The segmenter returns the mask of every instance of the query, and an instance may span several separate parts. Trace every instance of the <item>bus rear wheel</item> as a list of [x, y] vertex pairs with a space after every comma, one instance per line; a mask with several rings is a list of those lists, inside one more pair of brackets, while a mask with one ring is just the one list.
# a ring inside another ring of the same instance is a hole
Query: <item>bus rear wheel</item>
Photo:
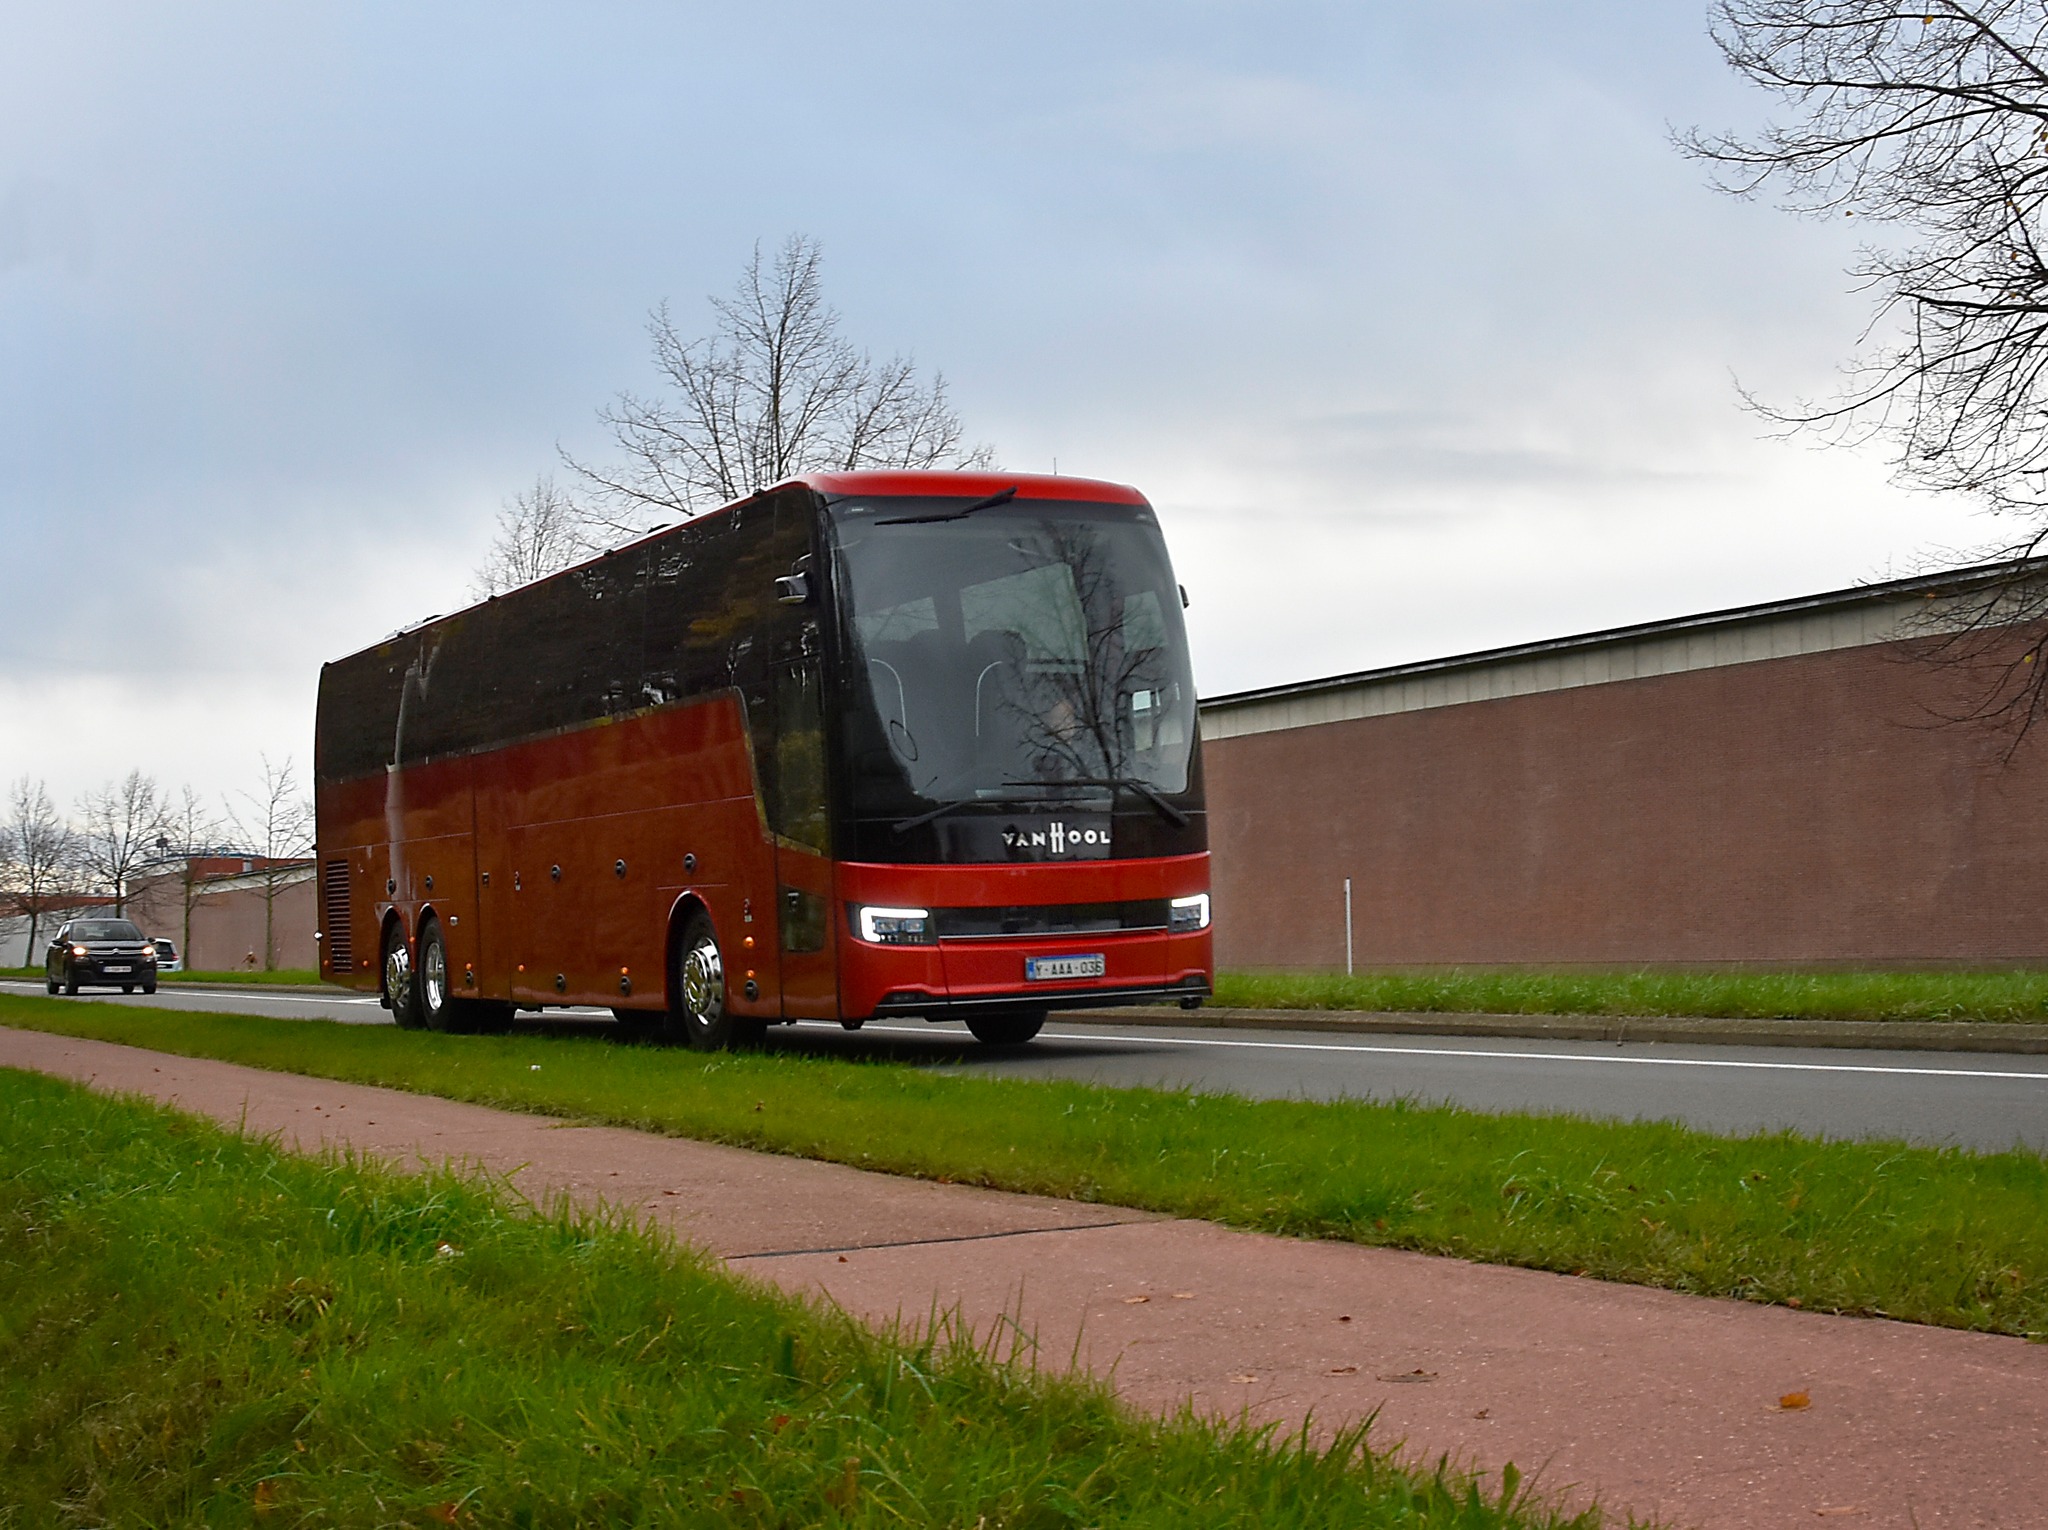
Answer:
[[722, 956], [710, 919], [700, 911], [688, 915], [679, 940], [675, 979], [670, 990], [669, 1030], [694, 1050], [707, 1052], [759, 1044], [765, 1036], [765, 1022], [735, 1015], [729, 1010]]
[[447, 1032], [465, 1029], [460, 1005], [449, 994], [447, 953], [437, 920], [430, 917], [422, 923], [417, 943], [417, 958], [413, 977], [414, 1001], [423, 1027], [436, 1031]]
[[385, 1000], [395, 1022], [400, 1028], [419, 1029], [423, 1024], [410, 950], [402, 930], [394, 924], [386, 938], [382, 967]]
[[415, 1002], [425, 1028], [447, 1033], [474, 1034], [481, 1033], [496, 1034], [509, 1030], [513, 1017], [512, 1006], [501, 1002], [461, 997], [451, 992], [450, 979], [451, 964], [437, 919], [429, 918], [423, 925], [419, 940], [419, 961], [414, 977]]
[[990, 1013], [969, 1018], [966, 1025], [978, 1041], [990, 1046], [1014, 1046], [1028, 1043], [1039, 1033], [1047, 1018], [1047, 1010], [1035, 1009]]

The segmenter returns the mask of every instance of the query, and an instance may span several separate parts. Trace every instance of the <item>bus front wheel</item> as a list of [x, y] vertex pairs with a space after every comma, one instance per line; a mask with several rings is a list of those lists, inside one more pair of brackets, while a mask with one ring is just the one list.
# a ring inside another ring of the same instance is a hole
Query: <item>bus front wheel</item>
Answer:
[[1029, 1042], [1038, 1034], [1047, 1018], [1047, 1010], [1033, 1009], [984, 1014], [969, 1018], [966, 1025], [978, 1041], [992, 1046], [1016, 1046]]
[[710, 920], [701, 911], [690, 914], [683, 928], [678, 950], [676, 979], [671, 988], [670, 1029], [693, 1050], [710, 1052], [737, 1046], [758, 1044], [765, 1035], [764, 1022], [734, 1015], [729, 1009], [722, 955]]

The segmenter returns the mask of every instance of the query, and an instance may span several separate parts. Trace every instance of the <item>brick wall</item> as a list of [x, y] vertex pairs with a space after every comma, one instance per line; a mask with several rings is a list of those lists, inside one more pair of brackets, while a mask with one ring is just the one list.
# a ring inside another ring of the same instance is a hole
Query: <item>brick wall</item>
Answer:
[[2048, 738], [2001, 764], [2002, 739], [1934, 720], [1947, 679], [1893, 643], [1251, 734], [1205, 743], [1219, 961], [1223, 967], [1342, 967], [1344, 955], [1342, 880], [1351, 877], [1358, 967], [1458, 964], [1792, 963], [1890, 964], [2048, 962]]
[[[190, 942], [182, 943], [183, 905], [179, 879], [174, 875], [139, 884], [129, 901], [128, 914], [148, 935], [167, 935], [181, 942], [185, 967], [196, 971], [263, 967], [265, 915], [262, 888], [255, 879], [238, 877], [206, 883], [193, 911]], [[315, 884], [310, 866], [278, 889], [273, 912], [274, 933], [273, 968], [311, 969], [317, 965]]]

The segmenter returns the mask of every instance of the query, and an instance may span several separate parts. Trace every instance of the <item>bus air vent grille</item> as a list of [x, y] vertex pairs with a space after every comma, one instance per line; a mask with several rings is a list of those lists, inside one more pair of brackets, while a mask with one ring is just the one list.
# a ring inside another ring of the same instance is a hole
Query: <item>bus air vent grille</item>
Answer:
[[353, 970], [352, 929], [349, 864], [345, 859], [327, 862], [323, 869], [323, 942], [330, 969], [336, 973]]

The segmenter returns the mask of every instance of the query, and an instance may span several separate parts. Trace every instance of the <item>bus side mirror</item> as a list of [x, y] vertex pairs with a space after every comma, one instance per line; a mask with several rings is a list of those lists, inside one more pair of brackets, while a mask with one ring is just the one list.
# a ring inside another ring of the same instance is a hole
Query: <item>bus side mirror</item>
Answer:
[[811, 592], [807, 574], [799, 573], [775, 578], [776, 599], [784, 605], [799, 605], [809, 602]]
[[1177, 586], [1180, 600], [1183, 609], [1189, 608], [1190, 603], [1188, 593], [1184, 584]]

